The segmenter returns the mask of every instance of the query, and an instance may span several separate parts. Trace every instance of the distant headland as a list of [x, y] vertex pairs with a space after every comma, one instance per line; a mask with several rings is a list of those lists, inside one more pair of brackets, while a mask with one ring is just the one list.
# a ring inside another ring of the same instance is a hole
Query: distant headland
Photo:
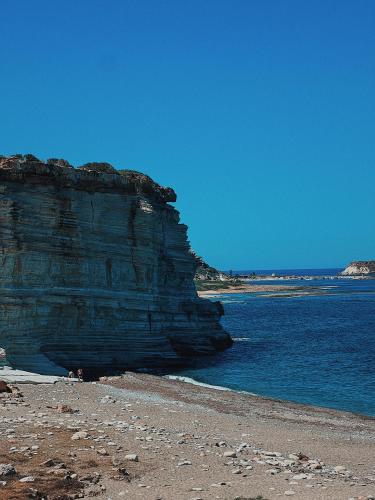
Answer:
[[344, 270], [341, 274], [344, 276], [351, 276], [366, 275], [375, 276], [375, 260], [368, 261], [354, 261], [349, 264]]

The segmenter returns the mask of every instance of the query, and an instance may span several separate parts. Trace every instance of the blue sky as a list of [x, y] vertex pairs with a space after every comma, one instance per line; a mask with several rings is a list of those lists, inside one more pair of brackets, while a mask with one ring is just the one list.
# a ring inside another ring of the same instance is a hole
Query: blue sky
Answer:
[[162, 184], [172, 186], [177, 192], [182, 221], [189, 225], [189, 237], [195, 250], [218, 268], [258, 269], [343, 266], [352, 259], [375, 259], [375, 2], [371, 0], [331, 0], [304, 2], [297, 0], [110, 0], [89, 0], [54, 2], [43, 0], [1, 0], [0, 79], [0, 153], [31, 152], [42, 158], [63, 157], [77, 165], [90, 161], [107, 161], [119, 168], [131, 168], [145, 172]]

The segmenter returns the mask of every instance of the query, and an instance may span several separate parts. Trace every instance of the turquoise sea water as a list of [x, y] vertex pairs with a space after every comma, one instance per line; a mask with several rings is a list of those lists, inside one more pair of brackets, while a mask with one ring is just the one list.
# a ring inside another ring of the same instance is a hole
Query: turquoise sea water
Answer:
[[[297, 280], [288, 281], [268, 281], [263, 284], [291, 285], [304, 286], [318, 295], [312, 296], [291, 296], [290, 292], [281, 293], [231, 294], [220, 296], [225, 308], [223, 325], [234, 339], [234, 346], [216, 358], [209, 366], [193, 368], [176, 373], [208, 384], [224, 386], [236, 390], [242, 390], [270, 397], [360, 413], [375, 416], [375, 279], [367, 280], [342, 279], [338, 280]], [[310, 269], [299, 274], [335, 274], [337, 270], [317, 270], [313, 273]], [[289, 271], [283, 274], [297, 274]]]

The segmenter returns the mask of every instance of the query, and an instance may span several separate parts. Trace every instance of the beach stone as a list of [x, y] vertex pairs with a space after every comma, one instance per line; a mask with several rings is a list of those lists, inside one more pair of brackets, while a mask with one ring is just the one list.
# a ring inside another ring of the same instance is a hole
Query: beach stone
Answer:
[[124, 456], [125, 460], [137, 462], [139, 461], [138, 455], [136, 454], [128, 454]]
[[307, 474], [302, 473], [300, 474], [295, 475], [291, 478], [294, 480], [298, 480], [296, 481], [306, 479], [308, 478]]
[[11, 389], [5, 381], [1, 380], [0, 381], [0, 393], [11, 393], [12, 391]]
[[40, 462], [40, 466], [50, 467], [56, 465], [54, 460], [53, 459], [49, 459], [45, 461], [41, 463]]
[[63, 404], [59, 404], [58, 403], [57, 408], [58, 413], [74, 413], [74, 410], [68, 405]]
[[281, 457], [282, 455], [281, 453], [277, 452], [269, 452], [268, 451], [261, 453], [265, 456], [272, 457]]
[[88, 437], [88, 433], [85, 431], [79, 431], [75, 433], [71, 436], [72, 441], [73, 440], [77, 440], [84, 439]]
[[266, 473], [268, 474], [275, 475], [279, 473], [280, 471], [276, 469], [270, 469], [266, 470]]
[[317, 470], [322, 469], [322, 465], [319, 463], [311, 463], [308, 465], [309, 469], [313, 470]]
[[19, 480], [19, 482], [25, 483], [28, 482], [34, 482], [35, 480], [36, 479], [32, 476], [26, 476], [28, 477], [24, 477]]
[[177, 465], [178, 467], [188, 465], [192, 465], [192, 462], [188, 460], [184, 460], [180, 462]]
[[281, 461], [281, 465], [285, 467], [290, 467], [296, 464], [296, 461], [294, 460], [288, 459]]
[[227, 451], [223, 453], [223, 457], [230, 458], [236, 458], [237, 456], [236, 452], [234, 451]]
[[295, 491], [291, 490], [288, 490], [284, 492], [285, 497], [286, 496], [290, 496], [295, 495]]
[[9, 476], [16, 474], [16, 470], [12, 464], [0, 464], [0, 477], [4, 477]]
[[246, 448], [250, 446], [246, 443], [242, 443], [238, 446], [237, 451], [237, 452], [241, 452]]
[[343, 466], [335, 466], [334, 469], [334, 471], [339, 473], [342, 472], [346, 471], [346, 468]]

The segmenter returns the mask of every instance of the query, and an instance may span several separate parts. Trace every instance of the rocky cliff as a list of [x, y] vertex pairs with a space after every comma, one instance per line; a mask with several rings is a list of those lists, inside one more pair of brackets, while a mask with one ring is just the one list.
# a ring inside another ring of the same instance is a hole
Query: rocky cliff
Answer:
[[192, 250], [192, 254], [196, 262], [197, 268], [196, 266], [195, 279], [197, 281], [219, 281], [221, 282], [228, 281], [230, 282], [235, 281], [235, 278], [225, 273], [214, 268], [208, 264]]
[[170, 203], [177, 199], [172, 189], [161, 187], [145, 175], [129, 170], [116, 170], [108, 164], [88, 164], [76, 170], [63, 160], [52, 159], [44, 163], [31, 155], [8, 157], [0, 159], [0, 242], [1, 246], [0, 299], [0, 347], [5, 348], [8, 362], [17, 367], [45, 373], [59, 373], [80, 367], [92, 370], [118, 369], [175, 365], [183, 363], [191, 356], [212, 354], [231, 345], [231, 339], [218, 322], [223, 311], [220, 304], [198, 298], [193, 281], [196, 263], [189, 251], [185, 225], [179, 223], [179, 214]]
[[375, 261], [373, 260], [371, 261], [355, 261], [350, 263], [341, 274], [344, 275], [374, 275], [375, 277]]

